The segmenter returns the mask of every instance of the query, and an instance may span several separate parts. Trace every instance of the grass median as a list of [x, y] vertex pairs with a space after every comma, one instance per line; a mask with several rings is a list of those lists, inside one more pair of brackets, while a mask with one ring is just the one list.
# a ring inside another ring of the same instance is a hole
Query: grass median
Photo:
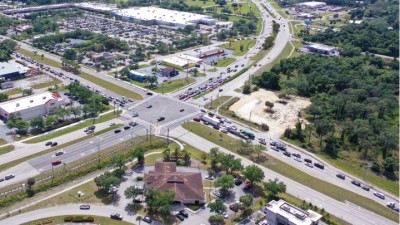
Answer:
[[233, 63], [236, 59], [232, 58], [225, 58], [218, 60], [215, 66], [218, 67], [226, 67]]
[[14, 145], [6, 145], [8, 146], [0, 147], [0, 155], [5, 154], [15, 149]]
[[204, 108], [209, 109], [215, 109], [219, 107], [225, 103], [230, 99], [233, 97], [231, 96], [222, 96], [218, 98], [213, 100], [212, 102], [207, 103], [204, 107]]
[[[261, 165], [280, 174], [330, 197], [342, 202], [348, 201], [382, 216], [396, 222], [399, 222], [398, 214], [392, 210], [380, 204], [373, 200], [342, 188], [325, 181], [309, 175], [306, 173], [272, 156], [263, 153], [262, 156], [266, 159], [258, 163]], [[194, 122], [188, 122], [183, 125], [184, 128], [205, 139], [215, 144], [225, 148], [237, 154], [239, 154], [241, 144], [241, 140], [234, 138], [202, 124]], [[243, 157], [252, 158], [252, 155], [242, 155]]]
[[122, 126], [122, 124], [117, 124], [115, 125], [107, 128], [91, 134], [85, 136], [77, 139], [73, 141], [65, 143], [49, 149], [30, 155], [21, 158], [7, 163], [3, 164], [0, 165], [0, 171], [4, 171], [5, 170], [13, 167], [19, 164], [29, 160], [43, 155], [52, 152], [62, 149], [69, 146], [80, 142], [99, 135], [107, 132], [117, 128], [118, 127]]
[[196, 80], [193, 78], [189, 77], [188, 79], [184, 78], [177, 79], [161, 83], [158, 84], [156, 88], [150, 88], [150, 85], [147, 83], [135, 81], [132, 80], [131, 83], [140, 87], [145, 88], [146, 88], [157, 93], [167, 93], [175, 91], [195, 82]]
[[[63, 216], [61, 216], [49, 217], [36, 220], [22, 224], [23, 225], [38, 225], [44, 224], [48, 225], [63, 224], [65, 223], [64, 219], [69, 215], [65, 215]], [[116, 220], [106, 217], [96, 216], [92, 215], [88, 214], [90, 215], [86, 215], [94, 218], [94, 223], [97, 224], [117, 225], [132, 225], [134, 224], [124, 221], [120, 221]], [[71, 216], [76, 216], [74, 215], [70, 215]], [[83, 215], [78, 215], [81, 216], [85, 216]]]
[[219, 47], [224, 48], [229, 50], [233, 50], [233, 55], [238, 56], [242, 56], [248, 52], [248, 50], [256, 44], [256, 41], [254, 40], [238, 40], [240, 41], [236, 41], [229, 43], [224, 44], [219, 46]]
[[[93, 125], [93, 119], [91, 119], [84, 122], [80, 123], [77, 124], [64, 129], [58, 130], [50, 133], [39, 137], [33, 138], [23, 142], [23, 143], [28, 144], [32, 144], [41, 142], [49, 140], [80, 129]], [[97, 124], [105, 122], [113, 119], [119, 117], [119, 114], [115, 114], [111, 112], [102, 116], [94, 121], [94, 124]]]
[[[96, 84], [108, 90], [120, 95], [130, 98], [138, 100], [142, 100], [143, 98], [142, 96], [137, 93], [134, 92], [120, 86], [88, 74], [83, 72], [82, 71], [79, 75], [79, 76], [88, 81]], [[29, 57], [42, 64], [48, 65], [54, 67], [60, 68], [62, 67], [61, 63], [45, 57], [42, 58], [39, 54], [35, 54], [31, 52], [21, 48], [20, 48], [16, 50], [16, 51], [21, 54]]]

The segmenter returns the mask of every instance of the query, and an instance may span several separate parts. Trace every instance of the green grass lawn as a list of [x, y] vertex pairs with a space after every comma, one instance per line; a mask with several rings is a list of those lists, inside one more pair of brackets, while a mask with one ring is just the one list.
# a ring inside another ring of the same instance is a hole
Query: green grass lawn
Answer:
[[148, 64], [139, 64], [139, 69], [150, 67], [150, 65]]
[[212, 108], [211, 106], [211, 102], [207, 103], [204, 107], [207, 109], [214, 109], [218, 108], [218, 107], [226, 102], [231, 98], [233, 97], [231, 96], [222, 96], [218, 98], [213, 100], [212, 104]]
[[195, 82], [196, 80], [193, 78], [189, 77], [188, 79], [184, 78], [177, 79], [173, 80], [167, 82], [159, 83], [155, 89], [154, 88], [150, 88], [150, 86], [148, 83], [140, 82], [132, 80], [130, 82], [135, 85], [145, 88], [146, 88], [157, 93], [167, 93], [175, 91], [189, 84], [191, 84]]
[[18, 95], [16, 94], [21, 94], [22, 92], [22, 90], [18, 88], [4, 92], [3, 93], [8, 95], [9, 96]]
[[15, 146], [14, 148], [14, 145], [6, 145], [8, 146], [0, 147], [0, 155], [5, 154], [13, 150], [14, 150]]
[[277, 3], [273, 1], [267, 1], [271, 3], [269, 4], [278, 12], [280, 16], [286, 19], [289, 18], [289, 17]]
[[[143, 99], [143, 97], [137, 93], [134, 92], [115, 84], [109, 82], [86, 73], [81, 72], [79, 76], [106, 89], [123, 96], [134, 99], [141, 100]], [[41, 54], [36, 55], [33, 53], [29, 51], [20, 48], [16, 51], [26, 56], [30, 57], [40, 63], [51, 66], [61, 68], [61, 63], [45, 57], [42, 59], [40, 55]]]
[[[55, 131], [49, 134], [34, 138], [28, 140], [23, 142], [24, 143], [28, 144], [32, 144], [41, 142], [53, 139], [54, 138], [67, 134], [71, 132], [85, 128], [89, 126], [93, 125], [93, 119], [90, 119], [90, 120], [71, 126], [67, 128]], [[94, 121], [94, 124], [102, 123], [113, 119], [119, 117], [119, 114], [115, 114], [111, 112], [111, 113], [106, 114], [99, 118]]]
[[[256, 41], [254, 40], [241, 40], [239, 41], [235, 41], [231, 43], [230, 47], [229, 48], [229, 43], [224, 44], [220, 46], [219, 47], [231, 50], [233, 50], [233, 55], [237, 56], [241, 56], [247, 53], [249, 49], [255, 45]], [[243, 51], [240, 50], [240, 46], [243, 46]]]
[[[265, 167], [304, 185], [333, 198], [343, 202], [345, 201], [349, 201], [366, 209], [397, 222], [399, 221], [398, 214], [392, 210], [370, 199], [357, 194], [337, 186], [325, 181], [309, 175], [302, 171], [285, 163], [274, 157], [263, 153], [264, 160], [258, 163]], [[202, 124], [195, 122], [188, 122], [183, 125], [184, 128], [205, 139], [238, 154], [239, 152], [241, 141]], [[248, 156], [241, 154], [243, 156], [247, 158], [251, 158], [254, 156]]]
[[212, 69], [208, 69], [207, 72], [216, 72], [218, 70], [215, 68], [210, 68]]
[[3, 145], [9, 143], [7, 141], [1, 138], [0, 139], [0, 145]]
[[233, 63], [236, 59], [232, 58], [225, 58], [218, 60], [215, 66], [220, 67], [226, 67]]
[[268, 64], [262, 66], [258, 71], [254, 73], [255, 76], [259, 76], [263, 73], [262, 72], [271, 70], [271, 69], [275, 64], [280, 62], [282, 59], [286, 59], [289, 55], [292, 50], [292, 45], [288, 42], [285, 46], [283, 50], [279, 56], [272, 62]]
[[40, 89], [48, 87], [51, 87], [57, 84], [63, 83], [62, 82], [62, 81], [56, 78], [52, 78], [52, 81], [38, 84], [32, 85], [32, 88], [35, 89]]
[[[63, 224], [64, 222], [64, 218], [67, 216], [57, 216], [55, 217], [51, 217], [39, 219], [34, 221], [22, 224], [23, 225], [34, 225], [43, 224], [50, 225]], [[112, 219], [108, 217], [93, 216], [89, 214], [88, 216], [90, 216], [94, 218], [94, 223], [97, 224], [117, 225], [131, 225], [133, 224], [125, 221], [120, 221]], [[73, 216], [75, 215], [70, 215]]]

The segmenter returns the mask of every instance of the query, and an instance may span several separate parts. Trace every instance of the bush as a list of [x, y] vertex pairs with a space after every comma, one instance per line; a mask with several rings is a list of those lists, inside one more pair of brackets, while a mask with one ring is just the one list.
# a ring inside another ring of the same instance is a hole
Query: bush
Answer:
[[64, 218], [64, 222], [72, 222], [73, 218], [72, 216], [67, 216]]
[[263, 123], [261, 125], [261, 129], [264, 131], [269, 131], [269, 126], [267, 124]]
[[143, 177], [141, 176], [139, 176], [135, 179], [137, 179], [137, 181], [143, 181]]
[[82, 216], [74, 216], [72, 222], [84, 222], [84, 217]]

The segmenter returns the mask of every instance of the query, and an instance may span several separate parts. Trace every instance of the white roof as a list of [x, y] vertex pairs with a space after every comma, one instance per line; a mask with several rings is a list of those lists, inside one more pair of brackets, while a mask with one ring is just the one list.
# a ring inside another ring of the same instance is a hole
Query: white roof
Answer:
[[78, 6], [88, 8], [99, 10], [106, 11], [116, 10], [117, 8], [117, 6], [113, 4], [106, 4], [96, 3], [82, 2], [80, 3], [76, 3], [73, 5]]
[[136, 7], [132, 8], [125, 9], [119, 10], [115, 10], [115, 14], [126, 17], [130, 17], [142, 20], [156, 20], [170, 23], [179, 24], [192, 25], [197, 22], [201, 20], [215, 20], [210, 17], [205, 15], [198, 14], [178, 11], [152, 7]]
[[182, 55], [177, 56], [182, 59], [187, 61], [188, 60], [193, 62], [198, 63], [202, 62], [202, 59], [195, 57], [184, 54]]
[[45, 92], [43, 93], [29, 96], [5, 102], [0, 104], [0, 108], [9, 113], [9, 114], [13, 113], [30, 108], [38, 106], [43, 105], [51, 99], [58, 100], [62, 100], [61, 97], [57, 98], [58, 93]]
[[19, 74], [26, 73], [28, 70], [28, 68], [23, 66], [24, 65], [19, 64], [15, 62], [11, 62], [12, 61], [8, 62], [0, 62], [0, 76], [11, 73], [15, 73], [16, 72], [21, 73]]
[[162, 62], [172, 64], [177, 65], [182, 67], [188, 64], [188, 60], [184, 59], [174, 56], [169, 58], [163, 59], [161, 60]]
[[316, 2], [312, 1], [314, 2], [307, 2], [299, 3], [296, 5], [311, 7], [315, 7], [327, 5], [326, 4], [325, 2]]
[[314, 211], [310, 210], [305, 211], [284, 201], [284, 200], [280, 199], [281, 200], [277, 201], [274, 200], [268, 203], [266, 209], [282, 216], [289, 220], [291, 224], [302, 225], [310, 225], [319, 220], [322, 216]]
[[308, 46], [315, 49], [325, 50], [326, 51], [330, 51], [336, 49], [335, 47], [325, 45], [321, 44], [317, 44], [315, 43]]
[[142, 73], [137, 71], [131, 70], [130, 69], [130, 73], [133, 75], [141, 77], [147, 77], [148, 75]]

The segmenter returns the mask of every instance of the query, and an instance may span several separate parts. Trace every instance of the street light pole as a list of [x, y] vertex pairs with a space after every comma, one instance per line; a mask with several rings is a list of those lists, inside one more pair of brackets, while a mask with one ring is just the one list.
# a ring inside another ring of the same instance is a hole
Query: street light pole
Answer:
[[167, 145], [169, 145], [169, 132], [170, 128], [167, 128]]

